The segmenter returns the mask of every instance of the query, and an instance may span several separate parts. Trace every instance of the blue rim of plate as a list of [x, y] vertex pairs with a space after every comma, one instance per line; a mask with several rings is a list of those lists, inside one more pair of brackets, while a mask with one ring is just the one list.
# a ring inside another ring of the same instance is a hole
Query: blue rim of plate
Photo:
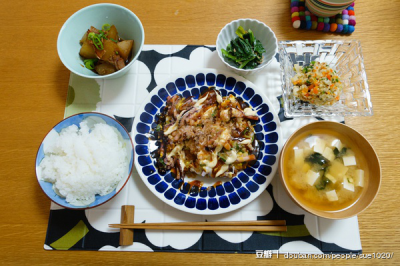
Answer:
[[[282, 137], [279, 119], [267, 97], [251, 82], [237, 75], [214, 69], [195, 70], [172, 77], [162, 85], [153, 89], [135, 117], [133, 128], [135, 153], [135, 165], [140, 177], [149, 189], [160, 199], [169, 205], [183, 211], [196, 214], [207, 215], [226, 213], [242, 207], [249, 203], [260, 195], [270, 183], [277, 170], [279, 156], [282, 145]], [[185, 178], [185, 181], [177, 180], [168, 172], [164, 175], [159, 173], [154, 164], [154, 159], [151, 158], [148, 135], [156, 125], [155, 120], [157, 115], [163, 110], [168, 96], [180, 94], [184, 97], [194, 96], [196, 100], [209, 86], [214, 86], [220, 91], [222, 96], [232, 94], [236, 97], [240, 97], [255, 110], [260, 118], [254, 125], [257, 139], [260, 145], [260, 153], [255, 164], [239, 172], [237, 176], [231, 179], [224, 179], [223, 184], [218, 186], [202, 187], [199, 193], [189, 194], [187, 182], [195, 179]]]
[[[133, 166], [133, 158], [134, 154], [133, 147], [133, 142], [129, 134], [129, 133], [123, 125], [115, 119], [110, 116], [101, 113], [93, 112], [85, 112], [72, 115], [64, 119], [55, 125], [46, 135], [40, 145], [36, 156], [35, 169], [37, 180], [42, 190], [51, 201], [60, 206], [68, 209], [79, 210], [94, 208], [106, 203], [117, 195], [124, 187], [132, 174]], [[81, 121], [86, 118], [92, 116], [101, 118], [109, 125], [114, 126], [118, 130], [125, 141], [130, 143], [132, 148], [129, 165], [128, 174], [127, 178], [123, 178], [114, 190], [108, 194], [102, 196], [98, 195], [95, 195], [95, 201], [86, 206], [76, 206], [69, 203], [63, 198], [56, 194], [53, 189], [53, 184], [40, 179], [39, 166], [44, 157], [44, 145], [51, 132], [54, 130], [58, 133], [64, 128], [74, 124], [78, 126]]]

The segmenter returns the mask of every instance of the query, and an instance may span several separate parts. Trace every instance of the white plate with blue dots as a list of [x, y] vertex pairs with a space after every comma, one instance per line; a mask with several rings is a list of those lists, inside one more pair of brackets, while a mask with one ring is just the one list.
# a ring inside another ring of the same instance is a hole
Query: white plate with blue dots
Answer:
[[[279, 154], [282, 146], [282, 135], [279, 119], [269, 99], [253, 83], [235, 74], [213, 69], [202, 69], [180, 74], [173, 77], [153, 90], [140, 108], [135, 118], [133, 129], [133, 140], [135, 152], [135, 165], [140, 177], [152, 193], [169, 205], [175, 208], [186, 212], [203, 215], [209, 215], [226, 213], [242, 207], [254, 200], [266, 189], [277, 171]], [[170, 172], [160, 173], [155, 165], [155, 159], [150, 155], [155, 146], [148, 138], [156, 124], [157, 116], [165, 105], [168, 97], [179, 93], [184, 97], [192, 96], [196, 99], [212, 85], [224, 96], [231, 94], [241, 99], [257, 112], [260, 119], [254, 124], [255, 134], [260, 149], [256, 162], [252, 165], [241, 171], [232, 179], [222, 178], [196, 177], [202, 184], [201, 188], [194, 190], [190, 189], [193, 178], [175, 179]]]

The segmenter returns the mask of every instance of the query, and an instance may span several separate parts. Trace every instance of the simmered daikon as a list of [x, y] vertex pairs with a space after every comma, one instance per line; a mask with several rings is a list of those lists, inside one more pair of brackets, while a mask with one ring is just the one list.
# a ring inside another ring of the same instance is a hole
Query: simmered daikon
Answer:
[[101, 30], [99, 30], [92, 26], [84, 35], [80, 41], [81, 45], [82, 45], [79, 53], [84, 59], [84, 64], [86, 68], [93, 70], [100, 75], [108, 75], [125, 67], [131, 58], [134, 41], [132, 40], [122, 40], [119, 36], [117, 29], [114, 25], [104, 24]]

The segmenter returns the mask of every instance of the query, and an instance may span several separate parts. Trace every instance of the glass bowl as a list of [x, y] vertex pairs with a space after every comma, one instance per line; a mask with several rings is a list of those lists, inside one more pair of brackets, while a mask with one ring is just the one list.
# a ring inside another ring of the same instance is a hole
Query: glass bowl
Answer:
[[[317, 41], [280, 41], [278, 45], [280, 60], [284, 112], [286, 117], [317, 116], [369, 116], [373, 114], [372, 106], [363, 59], [360, 42], [354, 40], [348, 41], [321, 40]], [[326, 106], [318, 106], [302, 101], [294, 96], [293, 85], [291, 80], [296, 74], [293, 68], [294, 64], [305, 65], [309, 65], [313, 61], [325, 62], [337, 72], [343, 85], [343, 92], [341, 93], [339, 101], [332, 105]]]

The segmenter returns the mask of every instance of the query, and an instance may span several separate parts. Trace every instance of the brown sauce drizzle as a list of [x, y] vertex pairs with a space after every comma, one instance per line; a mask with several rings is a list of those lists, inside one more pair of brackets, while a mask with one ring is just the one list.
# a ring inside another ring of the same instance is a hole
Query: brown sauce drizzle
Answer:
[[[160, 130], [153, 129], [150, 133], [151, 134], [149, 138], [150, 141], [155, 141], [158, 149], [151, 151], [151, 156], [154, 160], [156, 167], [161, 174], [165, 174], [169, 170], [171, 171], [171, 175], [176, 179], [182, 179], [182, 182], [179, 188], [181, 191], [183, 186], [189, 191], [188, 193], [192, 196], [200, 192], [203, 186], [203, 182], [196, 180], [191, 181], [186, 183], [184, 181], [184, 176], [177, 172], [177, 168], [167, 169], [163, 162], [166, 155], [165, 152], [166, 151], [167, 137], [163, 133], [163, 126], [165, 123], [165, 113], [156, 115], [155, 123], [160, 127]], [[199, 99], [205, 97], [203, 96], [209, 93], [211, 97], [216, 97], [217, 92], [219, 94], [215, 89], [215, 87], [209, 87], [200, 95]], [[259, 154], [259, 147], [258, 140], [254, 140], [253, 145], [255, 148], [251, 154], [254, 154], [257, 158]], [[249, 106], [242, 98], [236, 97], [241, 108], [243, 110]], [[224, 182], [218, 181], [206, 189], [208, 190], [212, 187], [216, 188], [218, 186], [223, 185]], [[238, 132], [237, 136], [232, 139], [236, 141], [241, 141], [246, 138], [241, 137], [241, 132]], [[246, 162], [245, 167], [254, 165], [257, 160]], [[192, 109], [190, 109], [185, 112], [187, 113]]]
[[192, 180], [194, 181], [188, 182], [189, 186], [190, 186], [188, 190], [190, 195], [192, 196], [197, 194], [199, 193], [201, 188], [203, 185], [203, 183], [202, 182], [197, 180]]
[[236, 97], [237, 101], [239, 102], [240, 106], [242, 109], [243, 110], [246, 108], [250, 107], [250, 105], [243, 101], [243, 99], [239, 97]]
[[[188, 192], [191, 196], [193, 196], [199, 193], [202, 187], [203, 187], [203, 183], [201, 181], [197, 180], [193, 180], [193, 181], [186, 183], [182, 183], [181, 187], [184, 186], [187, 188]], [[208, 190], [212, 187], [216, 188], [218, 186], [223, 185], [223, 182], [221, 181], [217, 181], [217, 182], [213, 184], [213, 185], [206, 189]], [[181, 188], [180, 189], [181, 191]]]
[[204, 184], [202, 182], [197, 180], [192, 180], [194, 181], [188, 182], [191, 186], [195, 186], [200, 187]]
[[212, 186], [216, 188], [218, 186], [223, 184], [223, 182], [222, 181], [218, 181]]

